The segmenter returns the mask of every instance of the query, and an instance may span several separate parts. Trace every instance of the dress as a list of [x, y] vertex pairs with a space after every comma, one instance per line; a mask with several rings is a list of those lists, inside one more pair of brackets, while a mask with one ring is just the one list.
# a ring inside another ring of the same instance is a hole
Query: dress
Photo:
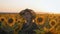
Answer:
[[[32, 23], [32, 25], [27, 26], [27, 24], [26, 23], [23, 25], [23, 28], [18, 32], [18, 34], [36, 34], [36, 32], [33, 30], [38, 29], [37, 25], [35, 23]], [[28, 28], [30, 26], [30, 28]], [[27, 29], [26, 28], [27, 28]], [[26, 30], [25, 30], [26, 29]]]

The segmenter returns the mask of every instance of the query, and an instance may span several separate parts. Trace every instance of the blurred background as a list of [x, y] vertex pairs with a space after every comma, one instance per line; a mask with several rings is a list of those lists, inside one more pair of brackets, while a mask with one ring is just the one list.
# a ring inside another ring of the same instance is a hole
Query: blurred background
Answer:
[[26, 9], [27, 8], [34, 10], [36, 12], [49, 13], [58, 13], [59, 15], [60, 11], [60, 0], [0, 0], [0, 12], [5, 12], [14, 13], [18, 13], [22, 10]]

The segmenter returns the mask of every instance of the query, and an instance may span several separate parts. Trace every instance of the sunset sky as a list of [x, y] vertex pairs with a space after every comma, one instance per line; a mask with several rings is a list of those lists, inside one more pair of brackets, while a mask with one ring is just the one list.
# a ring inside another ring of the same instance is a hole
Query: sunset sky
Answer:
[[36, 12], [40, 12], [53, 13], [60, 13], [60, 0], [0, 0], [0, 12], [12, 12], [16, 13], [20, 12], [20, 11], [25, 9], [28, 8], [34, 10]]

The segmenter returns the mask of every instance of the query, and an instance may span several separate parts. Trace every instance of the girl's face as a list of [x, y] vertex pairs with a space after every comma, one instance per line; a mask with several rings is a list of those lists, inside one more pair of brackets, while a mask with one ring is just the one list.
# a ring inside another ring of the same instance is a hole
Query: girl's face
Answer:
[[24, 13], [23, 17], [27, 20], [31, 19], [31, 14], [29, 12], [25, 12], [27, 13]]

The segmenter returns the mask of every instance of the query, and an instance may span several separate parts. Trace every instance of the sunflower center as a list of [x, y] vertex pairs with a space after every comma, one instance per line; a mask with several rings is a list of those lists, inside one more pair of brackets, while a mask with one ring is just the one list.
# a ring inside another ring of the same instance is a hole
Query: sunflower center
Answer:
[[13, 19], [11, 17], [9, 20], [8, 18], [8, 23], [13, 23]]
[[38, 22], [42, 22], [43, 20], [43, 18], [38, 18], [38, 20], [37, 18]]

